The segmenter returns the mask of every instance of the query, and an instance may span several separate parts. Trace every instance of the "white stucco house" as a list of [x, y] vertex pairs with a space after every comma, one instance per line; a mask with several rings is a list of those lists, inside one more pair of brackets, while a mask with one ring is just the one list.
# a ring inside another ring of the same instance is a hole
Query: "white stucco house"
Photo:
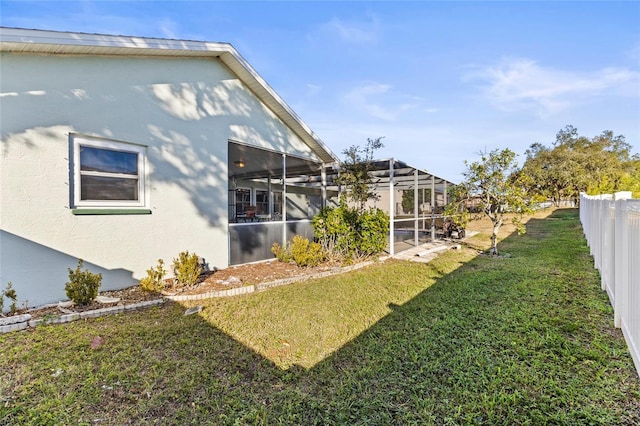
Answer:
[[102, 290], [123, 288], [137, 283], [160, 258], [168, 265], [181, 251], [188, 250], [204, 258], [210, 267], [221, 267], [269, 258], [271, 244], [289, 239], [293, 233], [309, 234], [310, 219], [327, 201], [326, 175], [338, 159], [230, 44], [5, 28], [0, 30], [0, 289], [12, 281], [20, 302], [34, 306], [66, 299], [64, 287], [69, 271], [82, 258], [88, 268], [103, 275]]

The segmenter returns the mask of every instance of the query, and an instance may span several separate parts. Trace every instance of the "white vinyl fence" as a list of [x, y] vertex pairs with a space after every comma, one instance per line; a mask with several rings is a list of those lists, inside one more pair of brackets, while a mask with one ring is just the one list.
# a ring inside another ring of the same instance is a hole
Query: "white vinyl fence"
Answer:
[[640, 303], [640, 199], [631, 199], [631, 192], [617, 192], [619, 193], [595, 196], [581, 195], [580, 206], [580, 218], [587, 241], [594, 259], [595, 266], [600, 272], [602, 289], [606, 291], [614, 309], [614, 324], [622, 330], [637, 370], [640, 375]]

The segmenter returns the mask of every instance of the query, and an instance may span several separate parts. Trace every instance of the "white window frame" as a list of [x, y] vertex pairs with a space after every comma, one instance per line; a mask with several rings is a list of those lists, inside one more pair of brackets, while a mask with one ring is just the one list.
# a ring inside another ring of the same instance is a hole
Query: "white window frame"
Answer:
[[[79, 134], [70, 134], [71, 143], [73, 152], [73, 208], [143, 208], [148, 207], [149, 193], [148, 195], [147, 157], [146, 150], [147, 146], [133, 143]], [[119, 174], [92, 172], [81, 172], [80, 167], [80, 148], [83, 146], [138, 154], [138, 200], [81, 200], [81, 175], [87, 175], [119, 177]]]
[[[275, 190], [271, 192], [270, 204], [271, 204], [271, 213], [274, 217], [274, 218], [278, 215], [280, 216], [280, 220], [284, 220], [282, 218], [283, 211], [284, 197], [284, 192], [281, 190]], [[276, 194], [279, 194], [280, 199], [279, 208], [279, 212], [276, 212]]]
[[256, 188], [254, 190], [254, 203], [253, 203], [256, 207], [260, 207], [258, 205], [258, 193], [266, 194], [267, 199], [266, 203], [261, 203], [260, 205], [264, 206], [266, 204], [266, 211], [261, 212], [260, 214], [265, 215], [270, 215], [272, 198], [270, 191], [268, 189]]
[[249, 193], [249, 206], [254, 205], [255, 201], [254, 196], [254, 191], [252, 187], [248, 187], [242, 186], [244, 187], [238, 187], [234, 192], [234, 198], [235, 196], [234, 204], [235, 202], [236, 215], [244, 212], [245, 211], [241, 212], [238, 211], [238, 207], [237, 192], [240, 191], [248, 191]]

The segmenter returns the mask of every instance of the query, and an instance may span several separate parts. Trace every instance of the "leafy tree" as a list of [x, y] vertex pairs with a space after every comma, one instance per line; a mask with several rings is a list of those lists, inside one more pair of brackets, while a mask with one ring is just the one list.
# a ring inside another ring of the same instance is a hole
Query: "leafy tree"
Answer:
[[562, 146], [551, 149], [537, 143], [532, 145], [525, 153], [527, 158], [519, 174], [520, 182], [527, 188], [530, 196], [550, 200], [558, 207], [563, 200], [574, 198], [584, 184], [582, 180], [585, 175], [584, 169], [580, 162], [566, 146]]
[[457, 222], [465, 225], [471, 218], [464, 204], [474, 201], [482, 213], [491, 220], [493, 227], [491, 238], [491, 254], [498, 255], [497, 242], [498, 234], [504, 220], [504, 215], [509, 212], [514, 213], [512, 221], [517, 228], [519, 234], [524, 233], [525, 229], [521, 221], [522, 215], [531, 212], [530, 203], [525, 190], [517, 179], [518, 173], [516, 158], [516, 154], [507, 148], [502, 150], [497, 149], [490, 152], [482, 152], [480, 161], [469, 163], [465, 161], [466, 169], [463, 173], [464, 181], [450, 190], [451, 200], [445, 210], [445, 214], [457, 216]]
[[589, 144], [585, 148], [585, 168], [589, 177], [589, 181], [586, 186], [586, 192], [590, 194], [609, 193], [627, 189], [622, 186], [623, 177], [633, 169], [633, 164], [630, 157], [630, 152], [631, 146], [627, 143], [622, 135], [614, 136], [613, 132], [606, 131], [601, 134], [591, 139]]
[[371, 189], [372, 185], [372, 178], [370, 172], [373, 171], [373, 156], [375, 151], [384, 146], [381, 141], [384, 137], [379, 137], [375, 139], [367, 138], [367, 143], [364, 148], [354, 145], [342, 151], [346, 158], [340, 167], [340, 171], [337, 183], [344, 186], [346, 190], [342, 194], [345, 199], [354, 203], [359, 212], [364, 212], [366, 204], [368, 200], [372, 200], [377, 198], [377, 194]]
[[630, 158], [630, 146], [621, 135], [615, 136], [610, 130], [590, 139], [579, 135], [577, 129], [572, 126], [567, 126], [558, 132], [552, 147], [546, 147], [539, 143], [534, 143], [526, 153], [527, 157], [520, 174], [520, 183], [526, 186], [531, 195], [549, 199], [557, 205], [562, 201], [572, 199], [577, 201], [581, 192], [593, 194], [634, 189], [636, 180], [635, 175], [637, 157]]
[[632, 191], [633, 198], [640, 198], [640, 156], [635, 155], [629, 163], [628, 171], [624, 172], [620, 179], [620, 186], [622, 190]]

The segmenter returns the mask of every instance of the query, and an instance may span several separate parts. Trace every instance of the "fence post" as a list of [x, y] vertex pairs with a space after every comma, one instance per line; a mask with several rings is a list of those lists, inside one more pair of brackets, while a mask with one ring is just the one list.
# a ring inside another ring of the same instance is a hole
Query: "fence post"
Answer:
[[628, 237], [629, 233], [626, 209], [627, 205], [626, 199], [632, 198], [632, 192], [625, 191], [614, 193], [615, 205], [615, 255], [613, 268], [614, 272], [614, 289], [616, 295], [614, 303], [614, 326], [621, 329], [621, 319], [628, 316], [629, 312], [629, 265]]
[[597, 218], [596, 222], [597, 230], [594, 236], [597, 241], [594, 245], [595, 253], [594, 253], [596, 268], [601, 272], [601, 286], [602, 290], [606, 289], [605, 285], [606, 283], [603, 276], [603, 268], [605, 257], [605, 250], [607, 246], [607, 234], [606, 232], [607, 228], [609, 203], [605, 202], [605, 200], [611, 200], [614, 196], [611, 194], [601, 194], [597, 203]]
[[602, 233], [601, 256], [601, 288], [606, 291], [613, 307], [616, 295], [614, 284], [615, 244], [615, 196], [606, 197], [601, 203], [602, 215]]

